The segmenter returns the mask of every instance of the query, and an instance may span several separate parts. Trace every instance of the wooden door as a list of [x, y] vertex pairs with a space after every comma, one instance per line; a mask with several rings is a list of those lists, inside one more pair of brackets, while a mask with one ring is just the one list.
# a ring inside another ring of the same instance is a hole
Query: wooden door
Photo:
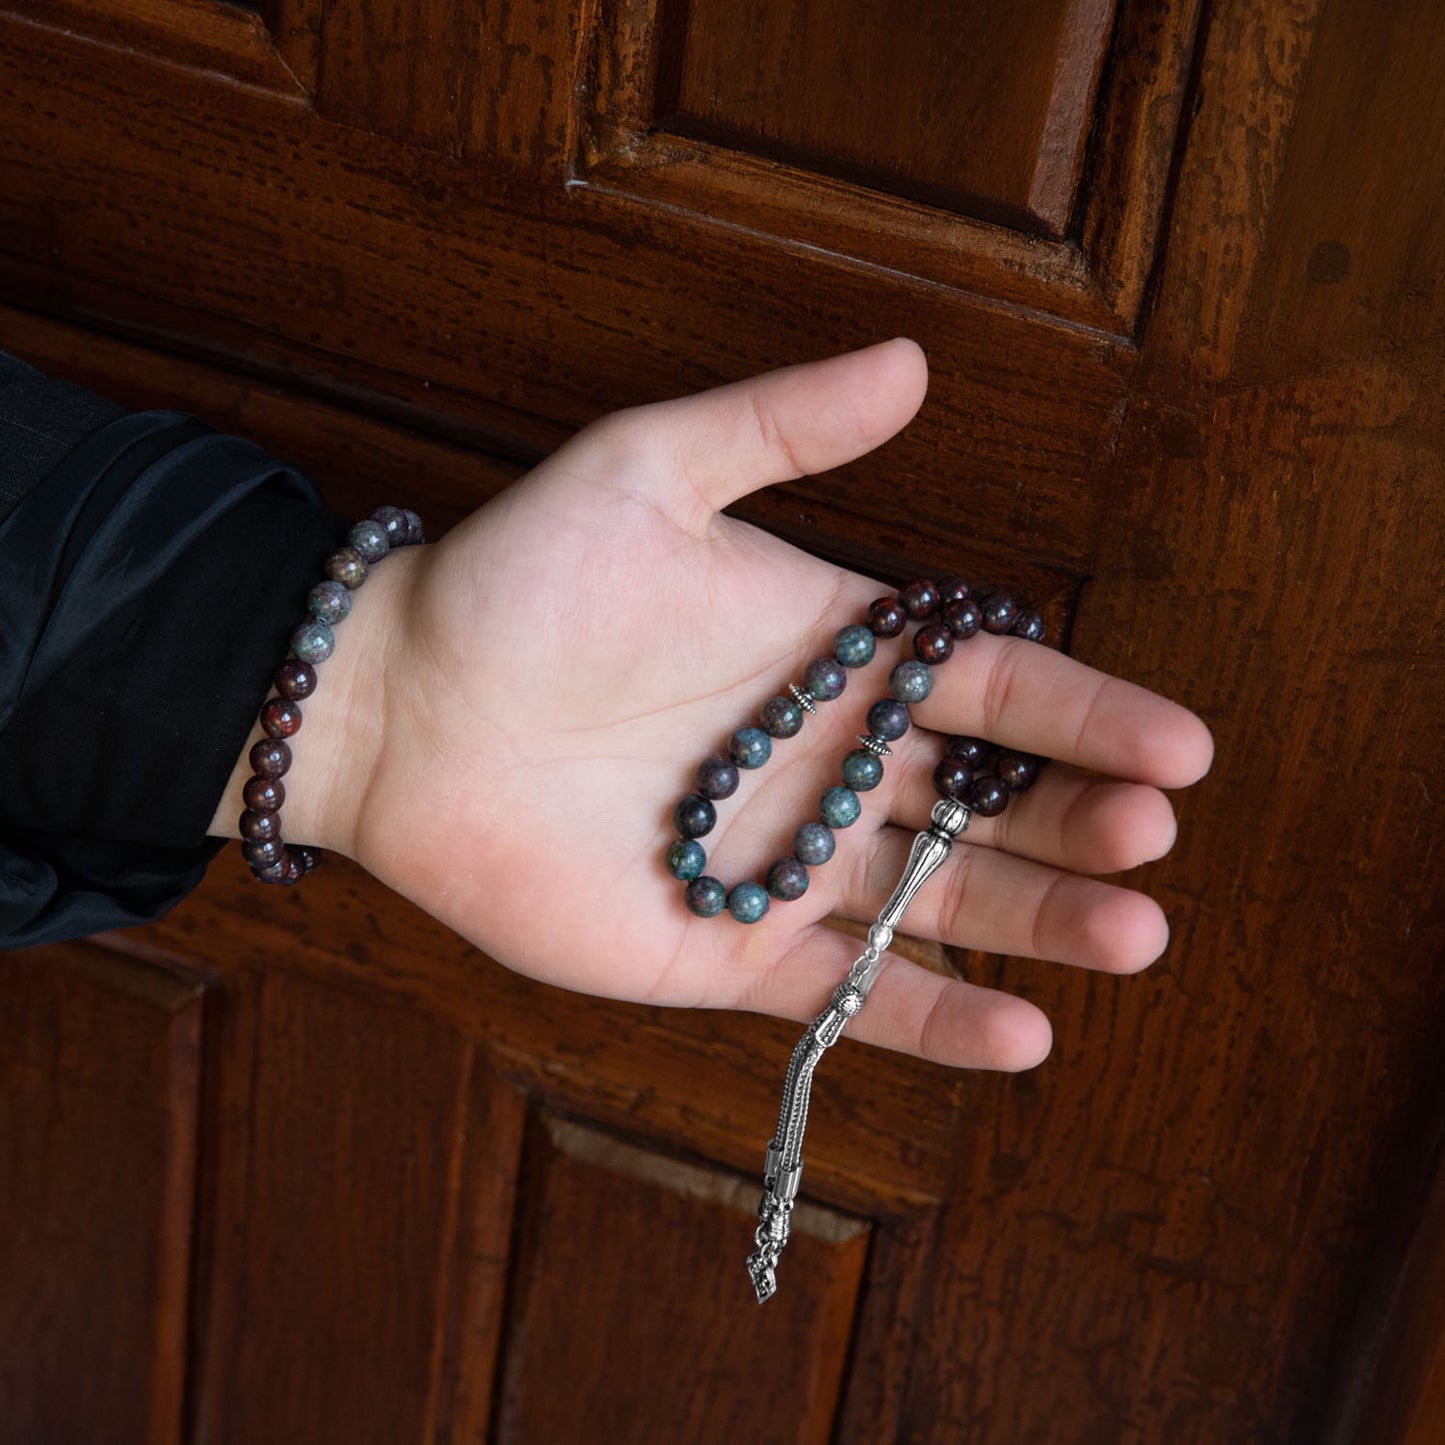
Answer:
[[1180, 845], [1146, 877], [1174, 925], [1167, 957], [1139, 979], [1085, 977], [1021, 959], [932, 957], [1037, 1000], [1056, 1021], [1054, 1057], [1024, 1077], [963, 1076], [846, 1043], [829, 1058], [784, 1291], [759, 1312], [741, 1266], [791, 1025], [588, 1002], [515, 977], [344, 865], [281, 897], [258, 894], [231, 857], [164, 923], [0, 963], [0, 1439], [8, 1442], [821, 1441], [1105, 1445], [1442, 1439], [1430, 1394], [1445, 1356], [1435, 1304], [1443, 1213], [1421, 1211], [1442, 1138], [1437, 830], [1445, 23], [1429, 0], [1033, 0], [1017, 5], [721, 0], [369, 0], [0, 0], [0, 344], [131, 404], [179, 405], [260, 440], [311, 471], [343, 512], [403, 493], [440, 528], [601, 412], [905, 333], [930, 354], [931, 397], [904, 437], [856, 465], [748, 500], [739, 515], [886, 580], [945, 564], [1017, 585], [1079, 657], [1180, 698], [1208, 718], [1220, 746], [1213, 777], [1180, 802]]

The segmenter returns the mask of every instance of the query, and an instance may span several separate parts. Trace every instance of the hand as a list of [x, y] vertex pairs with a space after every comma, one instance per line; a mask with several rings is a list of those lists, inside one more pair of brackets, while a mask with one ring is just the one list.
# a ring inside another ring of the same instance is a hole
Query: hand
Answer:
[[[433, 546], [394, 553], [360, 592], [295, 746], [286, 835], [341, 850], [510, 968], [573, 990], [658, 1004], [749, 1009], [801, 1020], [819, 1011], [860, 947], [819, 921], [831, 914], [871, 923], [936, 799], [929, 780], [944, 734], [969, 734], [1057, 760], [997, 819], [979, 818], [907, 911], [905, 929], [952, 944], [1127, 974], [1148, 965], [1168, 941], [1163, 912], [1143, 894], [1092, 879], [1163, 855], [1174, 840], [1173, 810], [1159, 788], [1191, 784], [1207, 770], [1213, 746], [1203, 724], [1180, 706], [1032, 643], [982, 634], [959, 646], [874, 789], [801, 900], [774, 904], [759, 924], [693, 917], [664, 862], [676, 801], [693, 790], [696, 765], [747, 723], [887, 587], [809, 556], [719, 510], [756, 488], [841, 465], [892, 437], [922, 403], [927, 371], [919, 348], [904, 340], [601, 419]], [[760, 877], [816, 808], [900, 651], [895, 641], [850, 677], [844, 698], [826, 704], [719, 808], [705, 870], [727, 882]], [[1050, 1047], [1049, 1022], [1033, 1004], [889, 957], [850, 1035], [951, 1064], [1018, 1070], [1040, 1062]]]

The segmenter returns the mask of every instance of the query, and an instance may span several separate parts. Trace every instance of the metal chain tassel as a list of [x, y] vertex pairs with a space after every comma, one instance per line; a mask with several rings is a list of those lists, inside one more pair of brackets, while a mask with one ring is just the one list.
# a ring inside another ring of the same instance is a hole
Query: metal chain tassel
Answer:
[[934, 805], [930, 826], [914, 838], [905, 872], [869, 932], [865, 949], [833, 994], [828, 1006], [813, 1020], [792, 1052], [785, 1079], [777, 1130], [767, 1146], [755, 1252], [747, 1258], [747, 1268], [760, 1305], [776, 1292], [775, 1266], [789, 1236], [790, 1218], [800, 1186], [803, 1167], [802, 1148], [813, 1073], [824, 1051], [837, 1041], [848, 1021], [863, 1007], [886, 949], [909, 902], [950, 853], [954, 840], [966, 830], [972, 814], [968, 806], [946, 799]]

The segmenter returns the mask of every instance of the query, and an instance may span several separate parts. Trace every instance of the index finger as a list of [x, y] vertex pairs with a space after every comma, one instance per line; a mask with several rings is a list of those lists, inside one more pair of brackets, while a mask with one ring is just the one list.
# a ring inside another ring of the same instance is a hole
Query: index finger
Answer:
[[1151, 691], [1088, 666], [1050, 648], [1018, 638], [982, 633], [957, 645], [951, 658], [933, 670], [934, 689], [928, 698], [910, 709], [917, 724], [943, 733], [977, 735], [1001, 746], [1063, 760], [1093, 771], [1162, 788], [1181, 788], [1199, 780], [1210, 768], [1214, 745], [1206, 725], [1191, 711]]

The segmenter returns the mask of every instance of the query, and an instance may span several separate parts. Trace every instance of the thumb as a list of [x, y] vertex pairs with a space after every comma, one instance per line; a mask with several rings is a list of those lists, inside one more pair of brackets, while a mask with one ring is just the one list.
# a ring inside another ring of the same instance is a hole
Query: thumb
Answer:
[[901, 338], [816, 362], [792, 366], [694, 395], [616, 413], [598, 425], [618, 430], [610, 439], [635, 455], [645, 451], [648, 476], [659, 490], [658, 503], [694, 531], [701, 531], [724, 506], [762, 487], [827, 470], [863, 456], [899, 431], [916, 414], [927, 388], [927, 364], [922, 350], [911, 340]]

